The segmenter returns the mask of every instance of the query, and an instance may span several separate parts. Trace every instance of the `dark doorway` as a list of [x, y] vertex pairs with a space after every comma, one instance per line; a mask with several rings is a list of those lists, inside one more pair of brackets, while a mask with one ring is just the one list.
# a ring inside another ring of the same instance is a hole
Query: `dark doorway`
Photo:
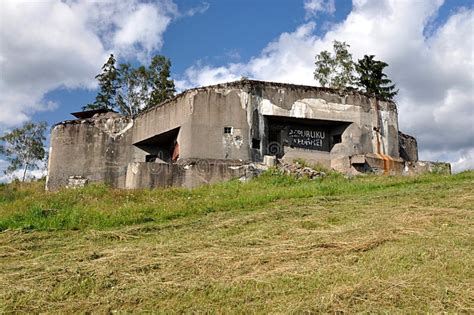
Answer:
[[283, 147], [287, 146], [294, 148], [299, 148], [309, 150], [330, 152], [333, 146], [342, 141], [342, 134], [350, 123], [345, 122], [311, 119], [296, 118], [276, 116], [265, 116], [268, 129], [267, 138], [269, 144], [265, 154], [275, 155], [280, 158], [283, 154]]
[[172, 162], [173, 154], [176, 150], [177, 142], [177, 138], [179, 133], [180, 127], [168, 131], [154, 136], [147, 139], [134, 144], [134, 145], [148, 153], [145, 158], [145, 162], [154, 162], [158, 160], [161, 160], [165, 162]]

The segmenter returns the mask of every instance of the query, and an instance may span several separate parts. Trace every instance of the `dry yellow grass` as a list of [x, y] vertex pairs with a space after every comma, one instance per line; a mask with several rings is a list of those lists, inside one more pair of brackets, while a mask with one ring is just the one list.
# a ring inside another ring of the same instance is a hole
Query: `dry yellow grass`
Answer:
[[[432, 176], [421, 180], [401, 178], [363, 178], [352, 184], [343, 178], [334, 183], [343, 187], [339, 192], [295, 198], [281, 198], [262, 205], [238, 206], [233, 209], [174, 218], [167, 221], [128, 225], [101, 229], [92, 227], [79, 230], [29, 230], [9, 228], [0, 233], [0, 312], [139, 312], [296, 313], [373, 312], [406, 313], [431, 312], [474, 313], [474, 267], [473, 249], [474, 171], [450, 177]], [[185, 198], [201, 196], [212, 192], [212, 187], [183, 196]], [[370, 189], [353, 189], [353, 184], [362, 186], [370, 183]], [[318, 182], [297, 182], [292, 185], [318, 185]], [[236, 189], [232, 184], [215, 189]]]

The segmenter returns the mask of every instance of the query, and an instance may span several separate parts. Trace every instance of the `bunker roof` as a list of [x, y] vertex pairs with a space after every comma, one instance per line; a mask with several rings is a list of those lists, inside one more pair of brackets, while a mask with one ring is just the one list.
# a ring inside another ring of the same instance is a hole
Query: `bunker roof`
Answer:
[[[363, 96], [369, 98], [372, 96], [352, 88], [348, 88], [344, 90], [331, 88], [306, 85], [301, 85], [288, 83], [254, 80], [248, 79], [244, 79], [211, 85], [192, 88], [185, 90], [171, 98], [161, 103], [152, 106], [138, 114], [137, 117], [159, 106], [164, 106], [189, 93], [197, 91], [202, 92], [214, 89], [236, 88], [249, 91], [253, 88], [260, 87], [260, 88], [269, 87], [303, 91], [325, 92], [335, 94], [342, 96], [354, 95]], [[93, 110], [70, 113], [80, 120], [84, 120], [92, 118], [97, 114], [104, 114], [110, 112], [116, 113], [115, 111], [107, 109], [99, 109]], [[396, 106], [394, 102], [390, 101], [383, 101], [390, 104], [390, 107], [396, 110]], [[66, 120], [57, 124], [77, 123], [77, 121]]]
[[[304, 91], [326, 92], [342, 96], [349, 95], [355, 95], [364, 96], [368, 98], [373, 97], [368, 94], [351, 87], [344, 90], [324, 87], [286, 83], [268, 81], [254, 80], [248, 79], [244, 79], [211, 85], [192, 88], [185, 90], [171, 98], [161, 103], [152, 106], [138, 114], [138, 116], [151, 110], [156, 107], [165, 105], [191, 92], [198, 91], [204, 91], [212, 89], [239, 88], [245, 90], [249, 90], [256, 87], [271, 87]], [[394, 101], [383, 101], [391, 104], [396, 108]]]
[[109, 109], [103, 108], [99, 108], [101, 109], [89, 110], [83, 111], [70, 113], [70, 114], [79, 119], [85, 119], [93, 117], [96, 114], [103, 114], [109, 112], [114, 112], [115, 114], [115, 111]]

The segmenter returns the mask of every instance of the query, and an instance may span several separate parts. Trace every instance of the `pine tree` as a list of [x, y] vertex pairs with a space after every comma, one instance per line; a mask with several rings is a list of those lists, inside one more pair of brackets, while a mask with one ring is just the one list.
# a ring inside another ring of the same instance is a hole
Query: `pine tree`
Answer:
[[363, 88], [365, 92], [369, 94], [380, 98], [384, 100], [392, 100], [394, 96], [398, 94], [398, 90], [395, 90], [395, 86], [392, 82], [383, 71], [384, 68], [388, 66], [388, 64], [382, 61], [374, 60], [375, 55], [365, 55], [362, 60], [361, 58], [356, 65], [356, 70], [359, 74], [358, 85]]
[[94, 102], [83, 107], [83, 110], [106, 109], [113, 110], [116, 106], [116, 98], [117, 90], [119, 87], [118, 76], [118, 72], [115, 66], [116, 61], [112, 53], [106, 63], [102, 67], [102, 73], [97, 75], [95, 78], [98, 80], [99, 87], [99, 91]]

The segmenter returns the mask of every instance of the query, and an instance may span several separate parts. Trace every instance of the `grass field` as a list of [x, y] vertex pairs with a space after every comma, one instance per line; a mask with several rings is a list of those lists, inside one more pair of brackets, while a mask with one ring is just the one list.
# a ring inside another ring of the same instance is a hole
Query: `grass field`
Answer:
[[127, 191], [92, 185], [82, 189], [46, 193], [41, 183], [0, 185], [0, 312], [99, 312], [122, 312], [303, 313], [365, 312], [412, 313], [474, 313], [474, 171], [451, 176], [431, 175], [408, 177], [365, 176], [347, 179], [336, 174], [314, 182], [268, 173], [248, 183], [232, 182], [192, 190], [176, 189]]

